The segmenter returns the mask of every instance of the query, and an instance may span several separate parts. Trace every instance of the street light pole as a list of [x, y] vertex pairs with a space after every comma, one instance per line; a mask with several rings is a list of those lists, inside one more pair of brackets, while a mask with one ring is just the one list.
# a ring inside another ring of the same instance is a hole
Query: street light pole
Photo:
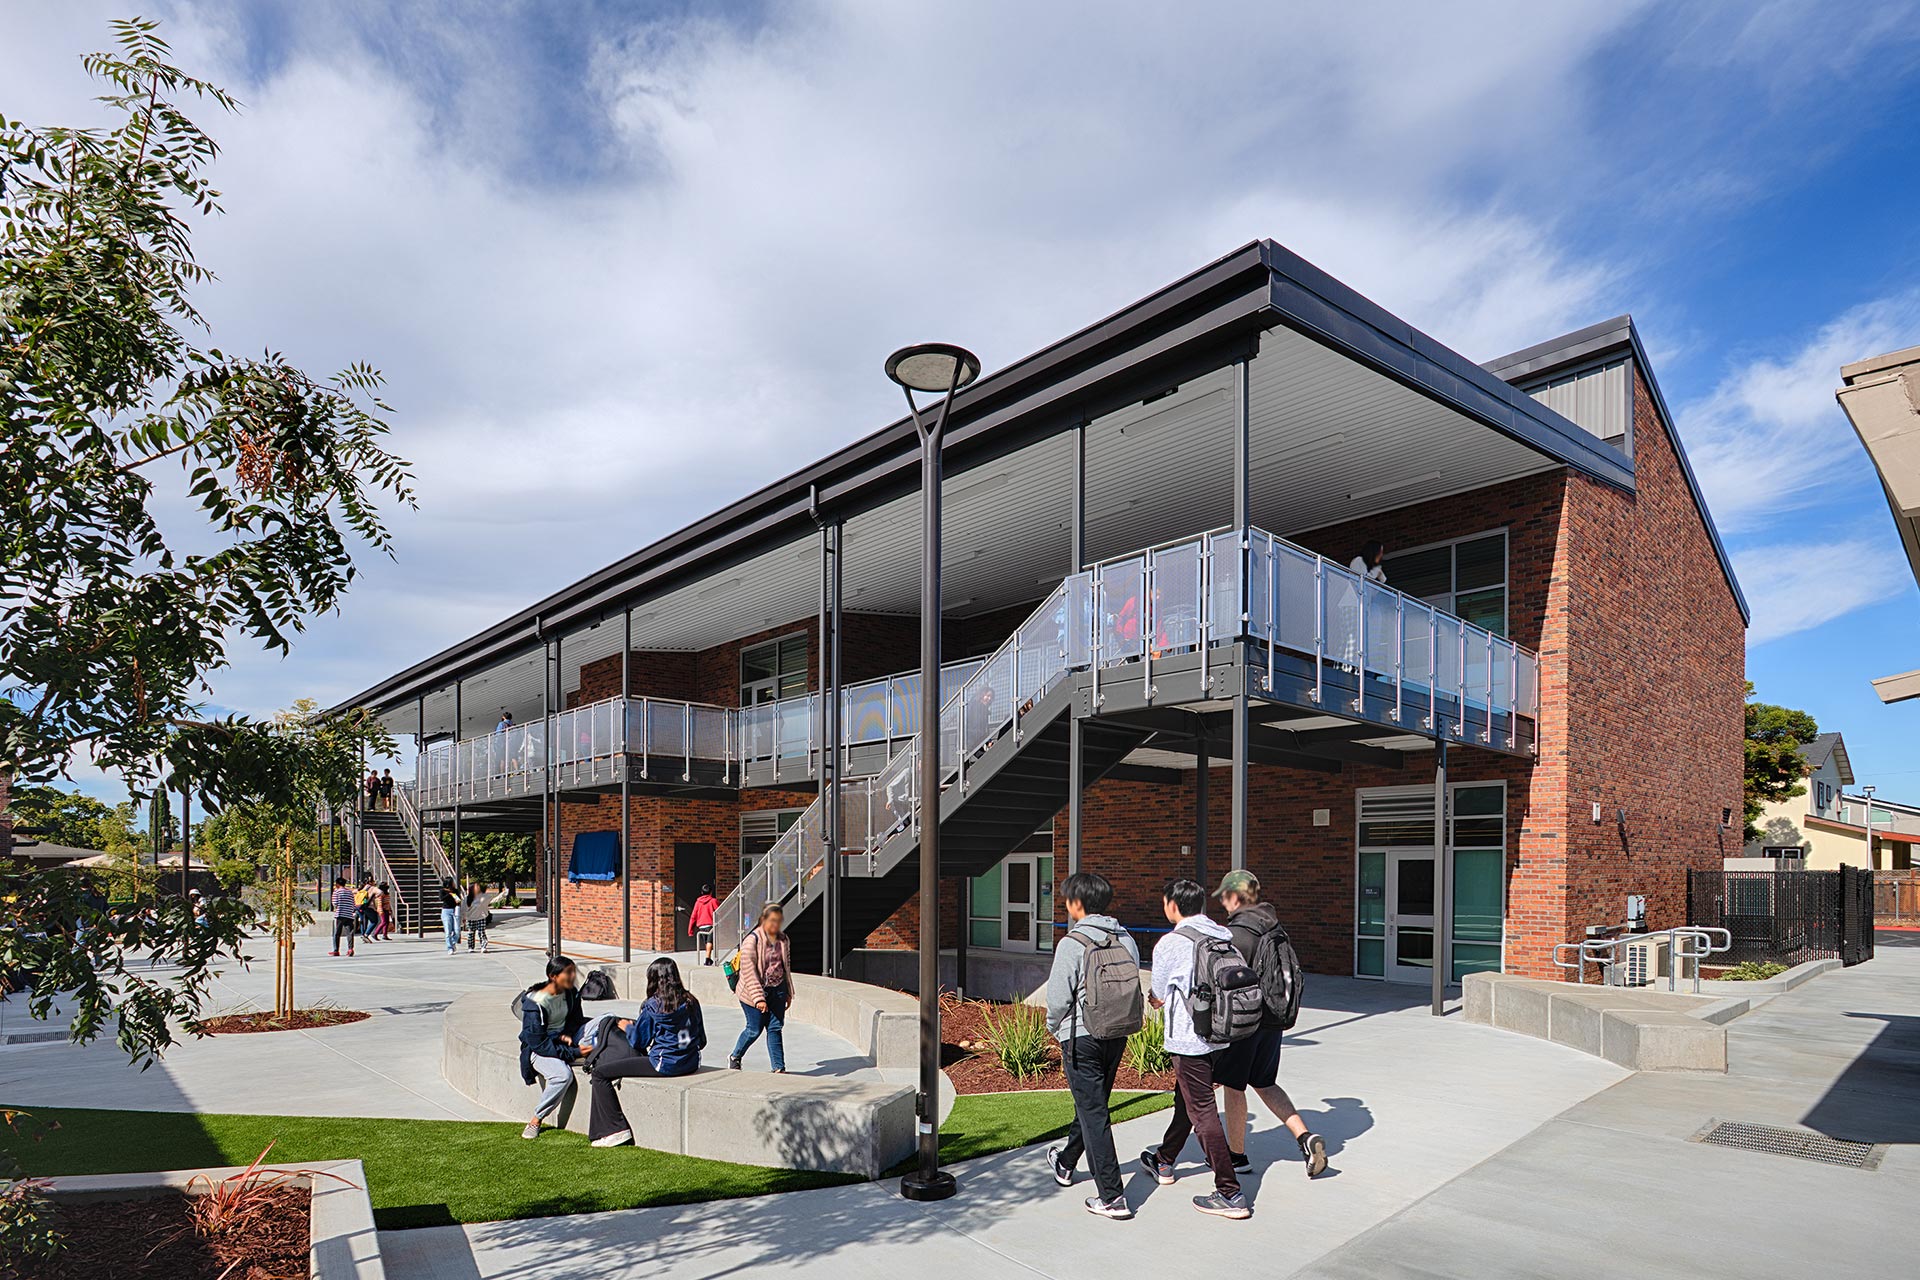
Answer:
[[[917, 1102], [918, 1168], [902, 1178], [901, 1194], [910, 1200], [933, 1201], [951, 1197], [958, 1188], [953, 1176], [939, 1168], [939, 920], [940, 686], [942, 601], [941, 582], [941, 497], [943, 436], [955, 393], [978, 377], [981, 363], [970, 351], [948, 344], [919, 344], [896, 351], [885, 363], [888, 377], [902, 387], [919, 437], [922, 451], [923, 518], [919, 746], [918, 772], [920, 969], [920, 1070]], [[930, 427], [913, 395], [916, 390], [945, 395]]]
[[1873, 820], [1872, 799], [1876, 788], [1872, 785], [1862, 786], [1862, 793], [1865, 798], [1865, 809], [1864, 820], [1866, 839], [1866, 865], [1869, 870], [1875, 869], [1873, 841]]

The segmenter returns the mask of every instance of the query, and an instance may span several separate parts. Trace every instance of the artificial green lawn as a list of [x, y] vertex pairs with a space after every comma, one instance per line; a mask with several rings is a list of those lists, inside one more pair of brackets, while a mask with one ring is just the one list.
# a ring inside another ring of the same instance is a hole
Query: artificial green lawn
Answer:
[[[31, 1107], [34, 1119], [59, 1125], [36, 1142], [15, 1136], [0, 1125], [0, 1146], [12, 1151], [32, 1175], [95, 1174], [249, 1164], [272, 1140], [272, 1163], [298, 1164], [341, 1159], [363, 1160], [378, 1227], [388, 1229], [551, 1216], [732, 1198], [856, 1182], [850, 1175], [762, 1168], [632, 1148], [594, 1149], [581, 1134], [550, 1130], [534, 1143], [521, 1140], [515, 1123], [202, 1114]], [[943, 1162], [959, 1161], [1057, 1137], [1071, 1118], [1071, 1099], [1062, 1091], [961, 1097], [942, 1129]], [[1170, 1106], [1167, 1094], [1122, 1094], [1115, 1097], [1115, 1122]]]

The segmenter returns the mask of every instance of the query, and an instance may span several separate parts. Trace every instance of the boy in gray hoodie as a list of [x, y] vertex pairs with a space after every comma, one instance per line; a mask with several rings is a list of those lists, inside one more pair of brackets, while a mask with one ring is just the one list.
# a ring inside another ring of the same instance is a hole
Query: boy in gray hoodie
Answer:
[[[1110, 1097], [1127, 1042], [1126, 1036], [1098, 1036], [1090, 1016], [1086, 975], [1089, 950], [1111, 967], [1111, 977], [1124, 978], [1129, 969], [1135, 989], [1132, 1019], [1137, 1026], [1139, 968], [1137, 947], [1131, 936], [1108, 912], [1114, 892], [1110, 882], [1096, 873], [1078, 872], [1065, 879], [1060, 891], [1071, 925], [1056, 948], [1047, 989], [1047, 1026], [1061, 1046], [1064, 1071], [1076, 1113], [1065, 1142], [1048, 1148], [1048, 1164], [1058, 1186], [1070, 1186], [1081, 1155], [1086, 1155], [1098, 1194], [1084, 1202], [1088, 1212], [1115, 1219], [1130, 1219], [1134, 1214], [1126, 1200], [1111, 1128]], [[1113, 1015], [1102, 1009], [1103, 1019]]]

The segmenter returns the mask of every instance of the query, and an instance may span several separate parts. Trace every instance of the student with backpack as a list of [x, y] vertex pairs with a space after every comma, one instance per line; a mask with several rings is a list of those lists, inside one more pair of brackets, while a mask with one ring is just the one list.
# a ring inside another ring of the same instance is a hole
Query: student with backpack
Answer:
[[544, 1121], [557, 1110], [574, 1083], [573, 1066], [581, 1054], [577, 1042], [586, 1023], [577, 989], [579, 978], [574, 961], [562, 955], [547, 960], [544, 979], [529, 986], [513, 1002], [521, 1020], [519, 1063], [522, 1079], [529, 1085], [540, 1084], [544, 1087], [535, 1111], [520, 1136], [529, 1140], [538, 1138]]
[[1165, 1046], [1172, 1057], [1175, 1075], [1175, 1109], [1160, 1146], [1142, 1151], [1141, 1164], [1162, 1186], [1175, 1183], [1175, 1164], [1189, 1136], [1197, 1132], [1215, 1181], [1214, 1193], [1192, 1198], [1197, 1211], [1233, 1219], [1248, 1219], [1252, 1212], [1238, 1182], [1213, 1092], [1213, 1054], [1257, 1032], [1263, 1007], [1256, 977], [1234, 947], [1229, 929], [1201, 914], [1207, 897], [1201, 886], [1187, 878], [1170, 881], [1163, 890], [1163, 913], [1174, 929], [1156, 945], [1151, 966], [1153, 1003], [1165, 1010]]
[[1131, 1219], [1111, 1130], [1110, 1097], [1129, 1036], [1143, 1024], [1143, 1004], [1137, 948], [1129, 933], [1107, 912], [1113, 897], [1112, 885], [1099, 874], [1078, 871], [1066, 879], [1060, 890], [1071, 925], [1056, 947], [1047, 989], [1047, 1028], [1059, 1042], [1075, 1115], [1065, 1142], [1048, 1148], [1049, 1168], [1058, 1186], [1070, 1186], [1081, 1155], [1086, 1155], [1097, 1193], [1084, 1202], [1088, 1212], [1114, 1219]]
[[1255, 1090], [1276, 1118], [1280, 1119], [1300, 1147], [1309, 1179], [1317, 1176], [1327, 1168], [1325, 1141], [1310, 1131], [1277, 1080], [1283, 1035], [1297, 1019], [1303, 979], [1293, 947], [1272, 906], [1260, 900], [1260, 882], [1250, 870], [1232, 870], [1223, 877], [1217, 895], [1228, 916], [1226, 924], [1237, 949], [1260, 980], [1264, 1009], [1258, 1032], [1222, 1051], [1215, 1060], [1215, 1083], [1223, 1089], [1224, 1124], [1231, 1159], [1238, 1172], [1252, 1169], [1244, 1152], [1248, 1118], [1247, 1089]]

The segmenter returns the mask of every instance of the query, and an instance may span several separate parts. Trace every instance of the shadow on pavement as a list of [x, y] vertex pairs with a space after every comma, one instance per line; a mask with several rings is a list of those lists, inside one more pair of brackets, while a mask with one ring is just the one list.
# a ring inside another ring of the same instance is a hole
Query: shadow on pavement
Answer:
[[1920, 1144], [1920, 1016], [1849, 1011], [1845, 1017], [1878, 1020], [1884, 1024], [1872, 1040], [1851, 1062], [1804, 1117], [1801, 1123], [1830, 1137], [1855, 1142]]

